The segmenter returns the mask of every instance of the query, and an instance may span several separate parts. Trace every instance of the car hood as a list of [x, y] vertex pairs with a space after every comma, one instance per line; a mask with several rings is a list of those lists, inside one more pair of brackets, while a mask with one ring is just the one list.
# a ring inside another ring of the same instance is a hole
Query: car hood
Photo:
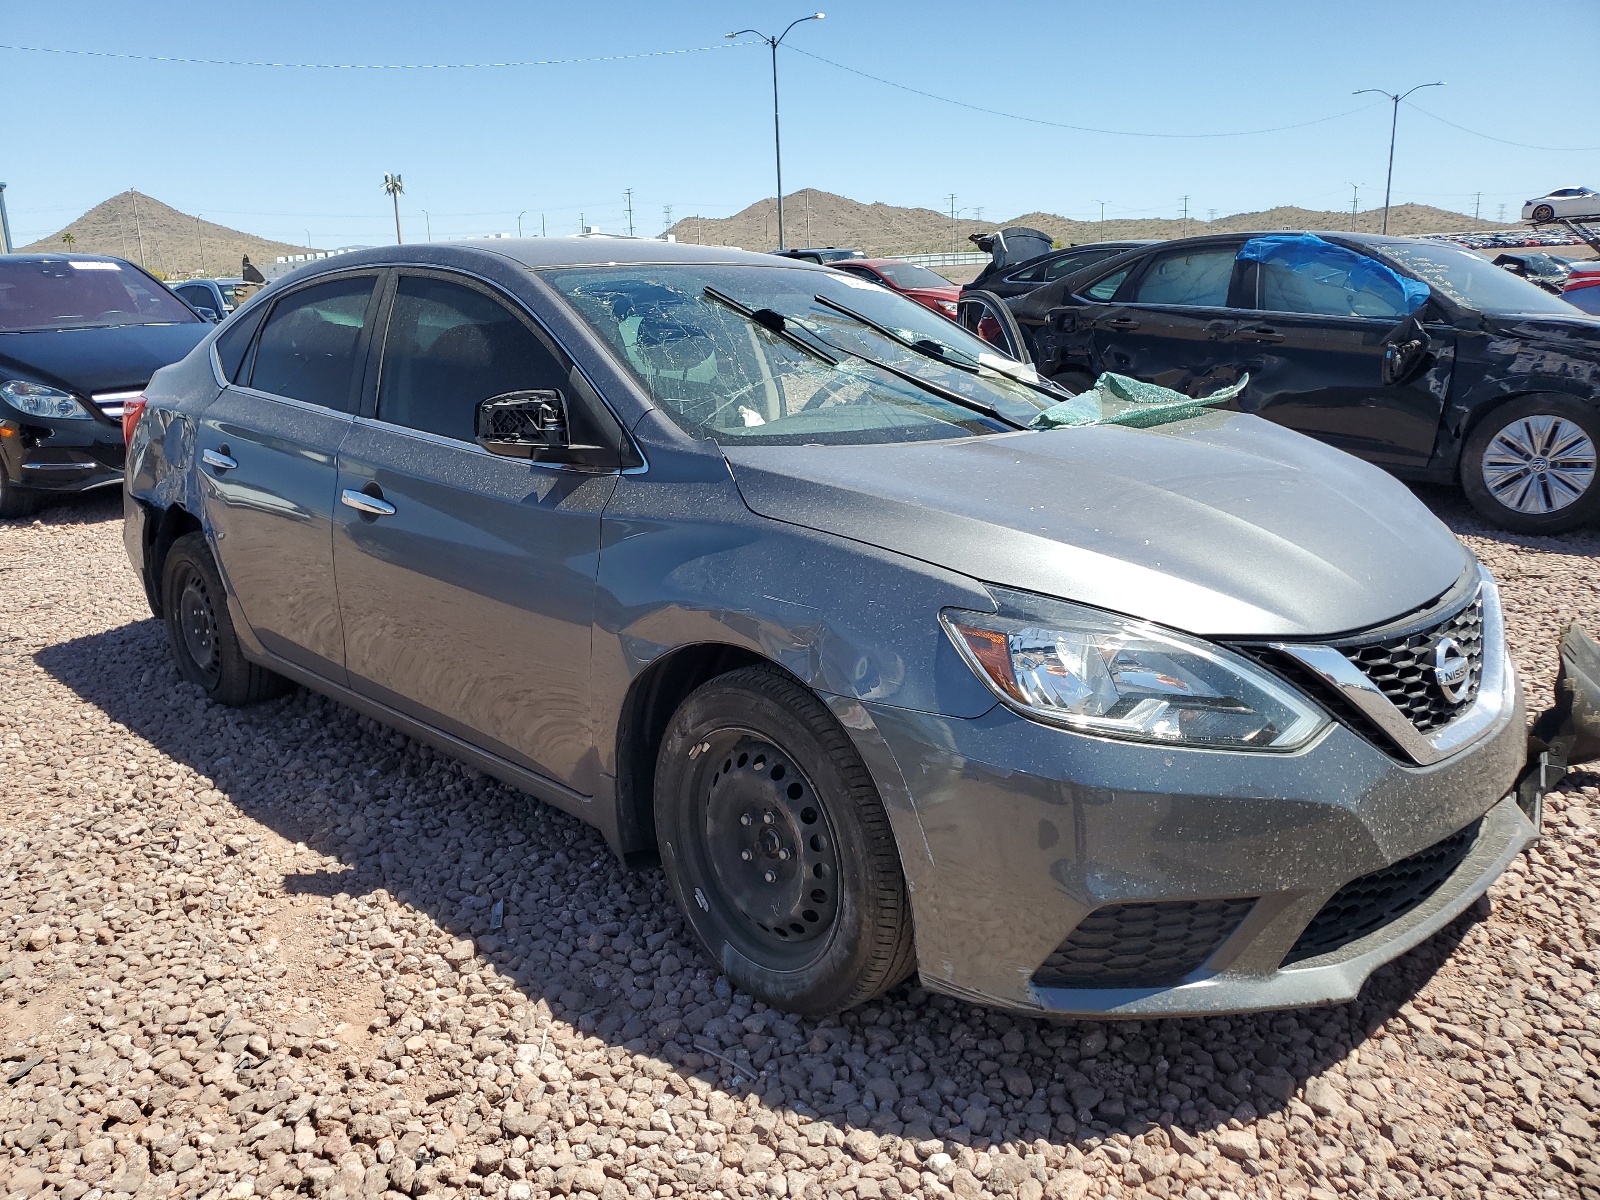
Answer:
[[84, 395], [100, 392], [142, 388], [157, 369], [180, 360], [215, 327], [199, 321], [191, 323], [0, 333], [0, 377], [22, 377]]
[[759, 514], [905, 554], [986, 582], [1084, 603], [1207, 636], [1324, 636], [1377, 625], [1427, 604], [1455, 583], [1472, 560], [1458, 541], [1403, 485], [1375, 467], [1253, 416], [1217, 412], [1149, 429], [1095, 426], [934, 442], [854, 447], [724, 447], [746, 505]]

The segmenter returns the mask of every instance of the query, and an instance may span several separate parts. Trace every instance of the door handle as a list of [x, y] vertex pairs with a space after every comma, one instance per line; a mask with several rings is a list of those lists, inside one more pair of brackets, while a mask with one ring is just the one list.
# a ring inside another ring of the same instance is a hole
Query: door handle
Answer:
[[209, 449], [203, 450], [201, 457], [203, 464], [219, 473], [237, 468], [238, 462], [227, 453], [228, 447], [224, 445], [219, 452]]
[[1110, 318], [1103, 322], [1104, 327], [1122, 331], [1137, 329], [1140, 323], [1130, 318]]
[[1280, 343], [1286, 340], [1285, 335], [1269, 328], [1260, 327], [1240, 329], [1235, 336], [1241, 340], [1268, 343]]
[[374, 516], [384, 516], [396, 514], [396, 507], [378, 496], [374, 496], [361, 491], [350, 489], [344, 489], [341, 494], [341, 503], [363, 513]]

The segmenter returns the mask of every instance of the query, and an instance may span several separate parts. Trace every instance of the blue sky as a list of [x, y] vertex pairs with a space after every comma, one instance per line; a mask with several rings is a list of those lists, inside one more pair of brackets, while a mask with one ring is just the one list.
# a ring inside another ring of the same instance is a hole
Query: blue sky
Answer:
[[[683, 3], [438, 3], [276, 0], [271, 4], [10, 0], [0, 21], [0, 42], [39, 47], [209, 59], [355, 63], [429, 63], [581, 58], [721, 46], [691, 54], [550, 66], [469, 70], [307, 70], [155, 62], [0, 50], [4, 102], [0, 170], [19, 244], [54, 230], [91, 205], [131, 186], [207, 219], [288, 241], [327, 247], [393, 238], [383, 173], [401, 172], [407, 239], [515, 230], [575, 233], [580, 216], [610, 232], [625, 228], [623, 189], [632, 188], [637, 232], [659, 233], [667, 204], [677, 216], [724, 216], [773, 192], [769, 57], [765, 46], [727, 47], [723, 34], [749, 25], [774, 32], [807, 8], [771, 0]], [[781, 50], [786, 192], [813, 186], [868, 201], [944, 208], [950, 192], [964, 214], [998, 218], [1038, 209], [1079, 216], [1177, 216], [1186, 193], [1192, 216], [1282, 205], [1345, 207], [1357, 182], [1363, 209], [1381, 203], [1390, 113], [1388, 102], [1353, 90], [1447, 80], [1412, 97], [1432, 114], [1491, 137], [1546, 147], [1600, 146], [1600, 131], [1578, 102], [1567, 50], [1600, 46], [1600, 4], [1559, 5], [1521, 30], [1514, 9], [1491, 3], [1296, 2], [946, 3], [942, 0], [821, 0], [828, 16], [790, 34], [795, 50], [973, 105], [1065, 124], [1144, 133], [1212, 134], [1334, 120], [1251, 137], [1161, 138], [1088, 133], [982, 114], [887, 86], [793, 51]], [[1600, 152], [1522, 148], [1468, 134], [1402, 105], [1394, 198], [1471, 211], [1479, 191], [1485, 218], [1551, 187], [1600, 181]]]

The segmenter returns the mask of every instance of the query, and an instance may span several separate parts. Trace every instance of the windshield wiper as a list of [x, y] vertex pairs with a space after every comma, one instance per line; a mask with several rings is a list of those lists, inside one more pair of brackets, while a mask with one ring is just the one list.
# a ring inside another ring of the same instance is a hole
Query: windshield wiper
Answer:
[[[967, 373], [977, 375], [988, 369], [1011, 381], [1059, 400], [1072, 395], [1051, 381], [1033, 382], [1001, 370], [986, 367], [982, 362], [952, 347], [946, 347], [930, 339], [913, 340], [851, 308], [818, 293], [813, 298], [823, 306], [854, 320], [901, 346]], [[957, 361], [946, 354], [946, 349], [962, 355], [967, 361]]]
[[839, 360], [788, 330], [786, 317], [770, 308], [754, 310], [710, 286], [705, 286], [704, 295], [771, 333], [791, 346], [831, 367], [837, 367]]
[[[979, 414], [1016, 430], [1024, 430], [1030, 427], [1007, 417], [996, 408], [924, 379], [910, 372], [822, 339], [801, 322], [795, 321], [809, 335], [843, 354], [869, 364], [949, 403]], [[752, 309], [708, 285], [703, 291], [706, 296], [772, 333], [789, 344], [833, 367], [838, 367], [838, 360], [806, 339], [801, 338], [790, 329], [791, 319], [770, 308]]]

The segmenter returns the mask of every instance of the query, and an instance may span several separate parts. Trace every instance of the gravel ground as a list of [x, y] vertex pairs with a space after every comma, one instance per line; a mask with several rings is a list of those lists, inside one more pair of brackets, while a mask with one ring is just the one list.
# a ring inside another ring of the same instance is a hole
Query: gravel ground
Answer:
[[[178, 678], [121, 548], [118, 502], [106, 496], [53, 508], [39, 520], [0, 527], [0, 1129], [0, 1185], [12, 1194], [99, 1197], [399, 1196], [776, 1197], [816, 1200], [1003, 1195], [1028, 1200], [1100, 1197], [1574, 1196], [1600, 1200], [1600, 774], [1576, 773], [1548, 800], [1547, 837], [1451, 928], [1378, 973], [1357, 1002], [1342, 1007], [1198, 1021], [1049, 1024], [987, 1011], [909, 987], [838, 1020], [793, 1021], [735, 994], [690, 942], [658, 871], [626, 872], [588, 828], [306, 692], [240, 713], [212, 706]], [[1535, 708], [1547, 701], [1560, 620], [1573, 614], [1600, 631], [1599, 534], [1524, 540], [1489, 533], [1448, 493], [1425, 495], [1499, 575]]]

